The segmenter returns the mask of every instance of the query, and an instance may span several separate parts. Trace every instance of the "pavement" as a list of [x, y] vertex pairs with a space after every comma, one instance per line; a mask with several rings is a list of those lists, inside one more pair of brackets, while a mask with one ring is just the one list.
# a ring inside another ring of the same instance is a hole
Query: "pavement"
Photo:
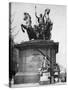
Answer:
[[[19, 88], [30, 87], [43, 86], [43, 84], [41, 86], [39, 83], [30, 83], [28, 84], [14, 84], [10, 87], [13, 88]], [[52, 86], [59, 85], [66, 85], [66, 83], [64, 82], [57, 82], [59, 83], [49, 84], [44, 84], [45, 85], [50, 85], [48, 86], [54, 85]]]
[[28, 87], [32, 87], [45, 85], [49, 85], [49, 86], [52, 85], [66, 85], [66, 82], [59, 82], [51, 84], [50, 83], [50, 81], [46, 79], [48, 78], [44, 76], [43, 75], [40, 79], [40, 82], [38, 83], [32, 83], [20, 84], [13, 84], [14, 82], [12, 79], [12, 83], [11, 88], [19, 88]]

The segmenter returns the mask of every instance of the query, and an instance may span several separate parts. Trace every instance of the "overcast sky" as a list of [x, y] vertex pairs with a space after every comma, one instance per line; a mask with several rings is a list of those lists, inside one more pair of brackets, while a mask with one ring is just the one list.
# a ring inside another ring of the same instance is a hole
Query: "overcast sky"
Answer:
[[15, 43], [20, 43], [25, 40], [26, 41], [30, 40], [28, 38], [27, 31], [24, 35], [23, 32], [21, 30], [21, 26], [20, 26], [23, 22], [24, 24], [23, 19], [23, 14], [24, 12], [28, 12], [31, 16], [32, 22], [32, 27], [35, 23], [36, 25], [37, 20], [36, 22], [35, 11], [35, 5], [36, 5], [37, 9], [36, 9], [38, 16], [40, 13], [44, 13], [44, 11], [46, 8], [50, 8], [51, 9], [50, 16], [50, 17], [53, 23], [53, 28], [51, 33], [52, 35], [51, 40], [54, 40], [55, 42], [59, 42], [59, 51], [57, 55], [57, 62], [59, 62], [59, 64], [60, 64], [65, 67], [66, 67], [66, 6], [54, 5], [49, 5], [43, 4], [45, 5], [41, 4], [42, 5], [38, 4], [33, 4], [17, 3], [12, 3], [11, 11], [11, 15], [14, 17], [11, 17], [15, 19], [14, 20], [12, 24], [12, 27], [16, 26], [15, 30], [14, 28], [12, 35], [13, 33], [13, 37], [17, 32], [18, 30], [18, 33], [14, 38]]

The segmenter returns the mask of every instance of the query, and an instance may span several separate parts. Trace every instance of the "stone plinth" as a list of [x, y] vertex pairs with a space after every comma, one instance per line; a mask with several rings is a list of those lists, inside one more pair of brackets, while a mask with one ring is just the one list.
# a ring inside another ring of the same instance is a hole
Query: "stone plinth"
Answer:
[[[49, 57], [50, 64], [51, 70], [54, 68], [54, 64], [56, 63], [56, 54], [58, 51], [58, 42], [56, 42], [56, 43], [52, 41], [38, 40], [31, 40], [33, 41], [24, 42], [20, 44], [16, 45], [15, 44], [15, 49], [16, 47], [19, 51], [19, 61], [18, 59], [19, 65], [18, 72], [15, 77], [14, 82], [15, 84], [30, 83], [38, 83], [40, 80], [40, 75], [39, 70], [41, 67], [42, 62], [43, 58], [44, 55]], [[52, 76], [52, 73], [51, 74]]]

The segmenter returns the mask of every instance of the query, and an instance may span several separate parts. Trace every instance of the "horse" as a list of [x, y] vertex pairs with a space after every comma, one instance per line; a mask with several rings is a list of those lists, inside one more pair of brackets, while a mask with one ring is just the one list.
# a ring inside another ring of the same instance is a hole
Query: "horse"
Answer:
[[[24, 18], [23, 19], [25, 21], [26, 25], [21, 24], [21, 29], [22, 29], [23, 33], [25, 32], [25, 30], [27, 31], [29, 38], [30, 41], [31, 39], [37, 39], [36, 33], [32, 27], [31, 24], [33, 22], [31, 21], [31, 16], [29, 15], [29, 13], [24, 13]], [[24, 29], [26, 29], [24, 30]]]

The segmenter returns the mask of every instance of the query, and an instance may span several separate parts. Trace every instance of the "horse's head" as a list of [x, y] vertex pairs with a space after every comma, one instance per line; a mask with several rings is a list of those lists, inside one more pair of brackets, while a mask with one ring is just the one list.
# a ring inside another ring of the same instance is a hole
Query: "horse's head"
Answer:
[[27, 19], [31, 19], [29, 13], [26, 13], [25, 11], [24, 15], [24, 19], [26, 22]]
[[27, 26], [31, 25], [31, 15], [30, 17], [29, 13], [24, 13], [24, 19], [23, 19], [26, 23]]
[[27, 13], [24, 13], [24, 20], [25, 22], [28, 18], [28, 17]]

